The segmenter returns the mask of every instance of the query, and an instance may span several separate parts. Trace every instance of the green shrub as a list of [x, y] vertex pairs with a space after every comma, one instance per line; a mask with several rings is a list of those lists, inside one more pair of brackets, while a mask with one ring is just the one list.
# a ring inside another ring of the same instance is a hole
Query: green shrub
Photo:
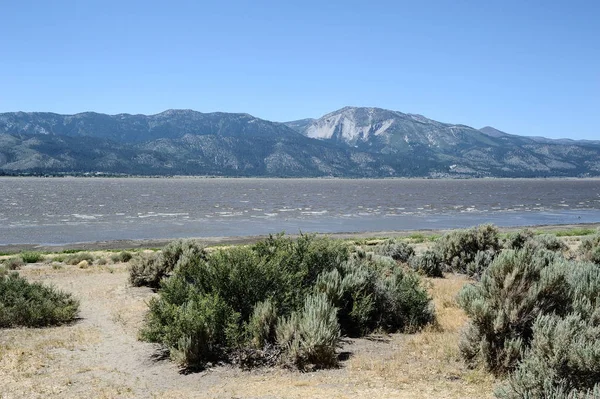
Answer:
[[511, 233], [504, 239], [503, 244], [504, 248], [509, 249], [517, 250], [518, 249], [522, 249], [528, 241], [532, 240], [535, 235], [534, 231], [529, 229], [525, 229], [517, 232]]
[[126, 251], [120, 251], [122, 252], [112, 254], [110, 257], [113, 263], [126, 263], [130, 261], [133, 257], [133, 253]]
[[[131, 259], [129, 269], [130, 275], [129, 280], [132, 285], [137, 286], [147, 286], [153, 288], [158, 288], [161, 280], [172, 273], [178, 262], [196, 258], [200, 260], [206, 258], [206, 252], [192, 240], [177, 240], [168, 244], [158, 253], [154, 252], [150, 253], [142, 253]], [[120, 259], [124, 259], [121, 252]]]
[[351, 336], [361, 336], [368, 333], [376, 328], [376, 299], [375, 291], [377, 276], [371, 261], [352, 259], [341, 267], [321, 274], [317, 280], [314, 288], [316, 293], [323, 293], [338, 310], [337, 316], [339, 321], [342, 333]]
[[44, 258], [42, 254], [38, 252], [32, 251], [25, 251], [20, 253], [20, 256], [24, 263], [36, 263], [42, 261], [43, 261]]
[[276, 339], [277, 309], [271, 300], [269, 299], [257, 303], [254, 308], [246, 328], [252, 347], [260, 349], [275, 343]]
[[421, 280], [413, 273], [405, 272], [392, 261], [388, 261], [384, 259], [352, 259], [345, 263], [339, 268], [320, 275], [314, 287], [317, 293], [324, 293], [334, 306], [338, 308], [338, 319], [343, 334], [351, 336], [362, 336], [378, 329], [390, 332], [414, 330], [433, 320], [433, 314], [430, 305], [430, 300], [425, 289], [421, 285]]
[[447, 271], [462, 273], [468, 273], [469, 268], [469, 264], [473, 262], [478, 252], [485, 251], [496, 254], [500, 248], [500, 244], [498, 236], [498, 229], [491, 225], [484, 225], [467, 230], [459, 230], [448, 233], [437, 240], [433, 248], [439, 255]]
[[496, 392], [497, 396], [503, 398], [537, 398], [600, 397], [600, 366], [600, 326], [594, 325], [577, 314], [572, 314], [563, 318], [555, 315], [543, 315], [538, 317], [533, 326], [533, 338], [531, 344], [518, 368]]
[[88, 252], [77, 252], [67, 256], [65, 259], [65, 263], [69, 265], [77, 265], [84, 261], [89, 262], [87, 263], [92, 264], [94, 260], [95, 259], [93, 255]]
[[129, 269], [129, 282], [135, 287], [146, 286], [153, 288], [158, 288], [161, 280], [166, 274], [163, 261], [161, 255], [156, 253], [142, 253], [132, 258], [130, 262]]
[[193, 257], [197, 256], [204, 257], [206, 256], [204, 249], [198, 245], [196, 241], [189, 239], [180, 239], [172, 242], [163, 247], [161, 251], [162, 255], [163, 267], [165, 271], [165, 274], [170, 273], [175, 267], [180, 258], [184, 255]]
[[16, 273], [0, 275], [0, 328], [23, 326], [30, 327], [39, 327], [63, 324], [71, 321], [77, 316], [79, 303], [70, 295], [39, 283], [30, 283]]
[[460, 343], [461, 353], [469, 366], [482, 365], [497, 375], [509, 374], [507, 379], [496, 391], [497, 397], [508, 398], [572, 398], [596, 397], [600, 390], [600, 345], [597, 338], [600, 334], [600, 267], [591, 263], [579, 263], [568, 261], [555, 252], [526, 245], [519, 251], [508, 250], [502, 253], [483, 274], [480, 284], [465, 287], [459, 295], [459, 303], [471, 319]]
[[21, 257], [10, 257], [12, 258], [5, 259], [3, 263], [5, 267], [9, 270], [16, 270], [20, 268], [24, 265], [24, 263]]
[[554, 235], [550, 234], [542, 234], [536, 236], [525, 245], [531, 245], [534, 249], [539, 248], [557, 252], [561, 252], [567, 250], [568, 248], [564, 242]]
[[566, 269], [562, 263], [556, 262], [557, 256], [552, 252], [525, 248], [521, 250], [506, 250], [499, 255], [483, 274], [479, 284], [466, 286], [459, 294], [459, 303], [469, 317], [470, 321], [459, 345], [462, 356], [469, 366], [481, 365], [498, 376], [514, 370], [523, 352], [531, 344], [533, 323], [538, 315], [554, 312], [558, 314], [565, 314], [569, 308]]
[[474, 260], [467, 265], [467, 274], [475, 279], [479, 279], [484, 271], [489, 267], [497, 255], [496, 251], [490, 250], [484, 251], [479, 251], [475, 256]]
[[[385, 331], [411, 330], [431, 320], [430, 300], [415, 274], [403, 272], [392, 258], [370, 259], [366, 256], [350, 258], [350, 252], [346, 243], [305, 234], [294, 240], [277, 234], [251, 246], [222, 249], [209, 253], [182, 253], [171, 275], [162, 279], [151, 278], [154, 284], [160, 286], [159, 297], [152, 302], [142, 334], [143, 339], [160, 343], [171, 352], [180, 363], [189, 367], [199, 366], [215, 358], [233, 360], [245, 366], [256, 364], [274, 364], [271, 360], [280, 355], [289, 363], [301, 368], [328, 367], [335, 364], [335, 345], [331, 344], [333, 336], [339, 338], [340, 330], [353, 334], [360, 335], [379, 328]], [[210, 327], [221, 332], [217, 341], [208, 348], [196, 341], [205, 333], [186, 333], [190, 328], [194, 331], [199, 328], [188, 321], [188, 311], [199, 318], [214, 307], [227, 310], [229, 317], [219, 316], [213, 322], [226, 324]], [[138, 266], [136, 258], [130, 263], [139, 270], [132, 274], [138, 276], [148, 274], [144, 271], [155, 267]], [[192, 302], [197, 304], [196, 308], [185, 310]], [[261, 362], [260, 356], [270, 357], [267, 362]], [[203, 302], [207, 297], [212, 298], [210, 302]]]
[[186, 302], [180, 306], [175, 306], [161, 299], [154, 298], [149, 302], [150, 310], [148, 315], [147, 324], [141, 331], [141, 338], [151, 342], [158, 342], [168, 347], [172, 359], [183, 367], [193, 367], [207, 362], [220, 359], [229, 346], [228, 338], [237, 327], [238, 315], [216, 294], [201, 294], [197, 292], [189, 294]]
[[290, 363], [302, 370], [311, 367], [319, 368], [336, 366], [338, 361], [336, 350], [339, 344], [340, 334], [340, 329], [337, 319], [336, 310], [324, 294], [307, 296], [302, 311], [298, 313], [294, 313], [281, 321], [277, 327], [277, 342], [282, 347], [285, 361]]
[[422, 255], [418, 256], [412, 258], [410, 264], [411, 268], [420, 273], [426, 276], [431, 277], [443, 277], [443, 267], [442, 262], [439, 255], [435, 251], [431, 250], [426, 250]]
[[386, 256], [390, 257], [397, 261], [407, 262], [413, 257], [415, 253], [413, 248], [405, 242], [399, 241], [393, 239], [389, 239], [384, 242], [377, 245], [374, 249], [374, 253], [379, 255]]
[[536, 235], [531, 229], [526, 229], [515, 233], [510, 234], [504, 241], [504, 247], [507, 249], [520, 249], [528, 247], [534, 250], [537, 249], [544, 249], [552, 251], [561, 252], [567, 250], [568, 248], [565, 243], [553, 234], [542, 234]]
[[586, 260], [594, 263], [600, 265], [600, 233], [596, 233], [595, 235], [588, 237], [584, 238], [581, 243], [579, 247], [579, 251], [583, 260]]
[[378, 323], [378, 327], [387, 332], [394, 332], [398, 331], [411, 332], [416, 330], [434, 320], [434, 313], [430, 298], [425, 288], [422, 286], [420, 278], [414, 273], [405, 272], [399, 268], [395, 268], [390, 270], [380, 270], [380, 277], [377, 282], [376, 293], [378, 297], [377, 315]]

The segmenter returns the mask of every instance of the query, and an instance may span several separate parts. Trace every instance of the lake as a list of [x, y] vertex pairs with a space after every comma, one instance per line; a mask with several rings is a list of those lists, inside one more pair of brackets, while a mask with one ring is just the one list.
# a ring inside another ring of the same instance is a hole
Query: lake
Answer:
[[490, 222], [500, 226], [514, 226], [548, 224], [593, 223], [600, 222], [600, 179], [491, 179], [451, 180], [406, 179], [374, 180], [312, 179], [98, 178], [23, 178], [1, 177], [0, 182], [0, 245], [15, 244], [43, 244], [48, 245], [126, 239], [152, 239], [256, 235], [284, 231], [288, 233], [319, 232], [324, 233], [459, 228]]

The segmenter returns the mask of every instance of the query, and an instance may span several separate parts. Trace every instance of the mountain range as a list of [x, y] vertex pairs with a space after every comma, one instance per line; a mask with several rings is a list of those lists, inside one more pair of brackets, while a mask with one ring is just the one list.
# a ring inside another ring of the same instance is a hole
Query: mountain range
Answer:
[[346, 107], [317, 119], [305, 119], [282, 123], [263, 120], [247, 114], [221, 113], [202, 113], [190, 110], [170, 110], [154, 115], [109, 115], [89, 112], [72, 115], [36, 112], [0, 113], [0, 174], [83, 174], [178, 175], [315, 177], [574, 177], [600, 176], [600, 141], [553, 139], [512, 135], [490, 127], [478, 129], [463, 125], [438, 122], [422, 116], [377, 108]]

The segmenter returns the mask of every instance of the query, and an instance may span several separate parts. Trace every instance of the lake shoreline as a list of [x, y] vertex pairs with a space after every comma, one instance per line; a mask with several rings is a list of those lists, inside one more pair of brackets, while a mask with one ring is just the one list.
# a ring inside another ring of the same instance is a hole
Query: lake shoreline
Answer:
[[[111, 240], [50, 245], [30, 243], [26, 244], [14, 244], [0, 245], [0, 253], [14, 253], [24, 251], [61, 252], [67, 250], [87, 250], [91, 251], [158, 248], [162, 247], [177, 238], [166, 238], [162, 239], [145, 239]], [[457, 229], [428, 229], [354, 232], [314, 233], [320, 236], [326, 236], [336, 239], [357, 239], [405, 237], [416, 234], [431, 235], [438, 235]], [[246, 236], [187, 237], [197, 241], [203, 246], [222, 246], [251, 244], [269, 236], [267, 235], [250, 235]], [[576, 224], [553, 224], [529, 225], [505, 227], [498, 226], [500, 233], [509, 233], [526, 228], [530, 228], [550, 233], [558, 231], [577, 229], [600, 229], [600, 223], [578, 223]], [[299, 234], [287, 234], [293, 238]]]

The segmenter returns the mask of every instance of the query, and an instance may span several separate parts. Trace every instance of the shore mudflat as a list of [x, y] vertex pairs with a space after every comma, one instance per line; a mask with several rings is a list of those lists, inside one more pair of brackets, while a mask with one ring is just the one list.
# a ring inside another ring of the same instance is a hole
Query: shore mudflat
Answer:
[[[24, 251], [60, 252], [67, 250], [85, 250], [94, 251], [128, 249], [159, 248], [165, 245], [174, 239], [143, 239], [139, 240], [116, 240], [76, 243], [57, 245], [24, 244], [6, 245], [0, 245], [0, 253], [10, 253]], [[332, 233], [321, 234], [339, 239], [363, 239], [385, 237], [405, 237], [418, 234], [427, 235], [437, 235], [445, 233], [454, 229], [428, 229], [424, 230], [406, 230]], [[197, 240], [202, 246], [214, 246], [248, 244], [256, 242], [267, 236], [261, 235], [253, 236], [192, 237], [188, 237]], [[543, 225], [528, 226], [500, 227], [500, 231], [505, 233], [517, 231], [526, 228], [530, 228], [550, 233], [575, 229], [595, 229], [600, 228], [600, 223], [583, 223], [579, 224]]]

